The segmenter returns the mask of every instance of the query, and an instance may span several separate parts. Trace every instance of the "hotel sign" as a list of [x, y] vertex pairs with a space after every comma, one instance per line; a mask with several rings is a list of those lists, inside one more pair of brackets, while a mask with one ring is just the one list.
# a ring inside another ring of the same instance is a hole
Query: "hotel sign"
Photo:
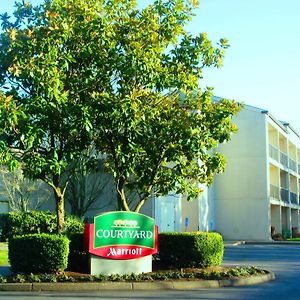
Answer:
[[155, 226], [154, 219], [139, 213], [131, 212], [110, 212], [99, 215], [94, 218], [94, 224], [86, 224], [85, 233], [85, 237], [87, 241], [89, 252], [92, 254], [106, 258], [113, 259], [133, 259], [151, 255], [157, 252], [157, 226]]

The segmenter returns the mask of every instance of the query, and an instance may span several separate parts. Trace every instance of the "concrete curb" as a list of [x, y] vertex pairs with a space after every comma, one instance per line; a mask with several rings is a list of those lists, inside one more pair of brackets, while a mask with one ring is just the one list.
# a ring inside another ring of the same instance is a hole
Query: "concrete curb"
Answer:
[[227, 246], [232, 246], [249, 245], [300, 245], [300, 240], [299, 242], [297, 241], [225, 241], [224, 244], [225, 248]]
[[35, 292], [44, 291], [62, 291], [69, 292], [80, 291], [84, 292], [91, 291], [116, 290], [183, 290], [205, 288], [235, 287], [240, 286], [254, 285], [270, 281], [275, 279], [275, 274], [271, 272], [265, 274], [248, 277], [231, 279], [213, 280], [196, 280], [172, 281], [124, 282], [84, 282], [72, 283], [68, 282], [60, 283], [0, 283], [0, 291], [37, 291]]
[[258, 242], [260, 241], [245, 241], [244, 244], [249, 245], [298, 245], [299, 247], [300, 243], [300, 242], [296, 241], [269, 241], [269, 242], [267, 241], [263, 242], [265, 241]]

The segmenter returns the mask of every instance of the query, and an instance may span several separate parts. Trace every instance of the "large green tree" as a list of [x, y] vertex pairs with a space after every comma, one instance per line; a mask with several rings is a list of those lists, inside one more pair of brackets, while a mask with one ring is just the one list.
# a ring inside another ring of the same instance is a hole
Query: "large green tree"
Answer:
[[164, 195], [170, 191], [187, 194], [190, 199], [201, 193], [200, 184], [211, 183], [214, 173], [223, 171], [225, 163], [222, 155], [210, 150], [228, 139], [235, 129], [230, 117], [239, 110], [233, 101], [224, 100], [218, 103], [212, 102], [212, 92], [209, 88], [203, 91], [199, 87], [204, 67], [221, 67], [224, 50], [228, 45], [226, 40], [222, 38], [215, 49], [204, 33], [194, 37], [184, 30], [185, 26], [192, 16], [195, 1], [177, 0], [159, 0], [143, 9], [139, 9], [135, 0], [51, 0], [36, 8], [24, 1], [18, 4], [13, 21], [6, 15], [2, 15], [2, 26], [0, 58], [0, 81], [2, 93], [0, 99], [0, 149], [2, 161], [14, 167], [20, 160], [25, 176], [42, 179], [53, 188], [57, 205], [59, 230], [63, 231], [64, 196], [69, 179], [70, 169], [76, 159], [91, 145], [105, 158], [105, 166], [113, 174], [120, 209], [138, 211], [150, 195]]
[[[212, 183], [213, 174], [224, 170], [225, 162], [223, 156], [212, 150], [220, 143], [227, 141], [236, 129], [230, 119], [238, 110], [237, 104], [233, 101], [224, 100], [217, 103], [212, 101], [212, 89], [201, 90], [199, 86], [201, 82], [203, 69], [207, 67], [221, 67], [224, 51], [228, 46], [226, 39], [221, 39], [215, 49], [204, 32], [194, 37], [183, 29], [192, 16], [193, 9], [189, 2], [181, 0], [171, 1], [157, 1], [141, 11], [136, 9], [132, 1], [119, 1], [120, 5], [105, 9], [103, 13], [98, 15], [100, 27], [91, 32], [90, 36], [95, 37], [101, 27], [102, 47], [94, 49], [97, 57], [107, 58], [95, 67], [95, 80], [90, 86], [91, 103], [94, 114], [92, 121], [98, 132], [95, 136], [95, 143], [98, 150], [106, 154], [107, 164], [114, 176], [120, 209], [139, 211], [144, 203], [152, 195], [164, 195], [171, 191], [177, 193], [185, 193], [190, 200], [196, 197], [202, 192], [200, 186]], [[137, 197], [132, 199], [133, 191]]]
[[76, 87], [76, 74], [69, 62], [73, 62], [72, 49], [68, 49], [67, 43], [70, 32], [68, 28], [58, 28], [52, 20], [57, 6], [55, 2], [47, 1], [41, 6], [34, 8], [27, 2], [23, 1], [17, 4], [14, 15], [15, 19], [11, 21], [6, 14], [2, 15], [2, 31], [0, 39], [0, 83], [2, 92], [0, 96], [0, 155], [2, 163], [5, 163], [12, 169], [18, 166], [22, 168], [24, 176], [33, 179], [40, 179], [47, 183], [53, 190], [56, 202], [58, 226], [58, 232], [62, 232], [64, 228], [64, 197], [69, 180], [70, 168], [88, 145], [90, 125], [82, 96]]

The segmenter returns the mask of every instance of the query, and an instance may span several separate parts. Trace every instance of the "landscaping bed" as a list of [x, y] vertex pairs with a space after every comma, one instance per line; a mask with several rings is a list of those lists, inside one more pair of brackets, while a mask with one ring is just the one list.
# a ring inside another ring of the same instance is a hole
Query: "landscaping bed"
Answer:
[[105, 275], [93, 275], [69, 271], [57, 273], [29, 274], [14, 274], [6, 277], [0, 276], [0, 283], [4, 283], [47, 282], [107, 282], [111, 281], [116, 282], [116, 281], [125, 282], [158, 281], [203, 280], [217, 280], [239, 278], [268, 274], [268, 272], [253, 266], [249, 267], [242, 267], [236, 266], [232, 267], [220, 266], [213, 266], [215, 267], [199, 268], [166, 269], [158, 270], [154, 270], [153, 272], [138, 274], [129, 274], [121, 275], [115, 274], [107, 276]]

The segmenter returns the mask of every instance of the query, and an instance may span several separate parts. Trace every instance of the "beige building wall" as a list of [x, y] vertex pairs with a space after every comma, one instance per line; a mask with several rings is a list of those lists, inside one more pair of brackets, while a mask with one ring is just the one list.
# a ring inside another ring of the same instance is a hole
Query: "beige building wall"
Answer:
[[300, 191], [300, 135], [288, 123], [280, 122], [267, 111], [246, 105], [233, 120], [239, 128], [238, 133], [233, 135], [231, 142], [219, 146], [218, 151], [224, 154], [227, 162], [227, 167], [224, 174], [216, 175], [214, 185], [211, 190], [215, 201], [215, 229], [223, 234], [224, 238], [228, 240], [271, 240], [271, 234], [299, 233]]
[[200, 200], [196, 199], [189, 201], [186, 200], [186, 197], [182, 197], [182, 200], [181, 205], [182, 209], [181, 213], [182, 217], [181, 232], [185, 232], [198, 231], [199, 229], [199, 201]]
[[215, 205], [215, 229], [223, 235], [224, 239], [231, 240], [243, 239], [250, 240], [265, 240], [270, 238], [269, 226], [268, 177], [267, 152], [267, 140], [266, 131], [267, 125], [266, 118], [266, 114], [259, 112], [255, 109], [243, 109], [233, 120], [237, 125], [239, 129], [238, 133], [233, 135], [232, 139], [229, 143], [221, 145], [217, 150], [225, 155], [227, 166], [224, 174], [215, 175], [214, 191]]

